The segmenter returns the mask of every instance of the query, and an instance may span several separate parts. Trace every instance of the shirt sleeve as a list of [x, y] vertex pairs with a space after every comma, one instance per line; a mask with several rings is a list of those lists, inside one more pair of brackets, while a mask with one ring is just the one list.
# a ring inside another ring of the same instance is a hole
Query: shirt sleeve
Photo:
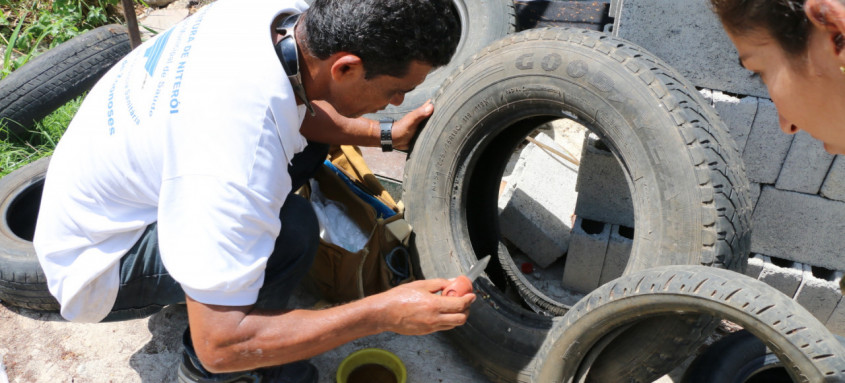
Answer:
[[[159, 213], [159, 245], [163, 263], [174, 279], [180, 283], [188, 296], [202, 303], [219, 305], [236, 306], [253, 304], [263, 283], [266, 262], [274, 247], [281, 225], [278, 216], [283, 201], [278, 198], [269, 198], [247, 186], [209, 175], [187, 175], [164, 181], [162, 186]], [[290, 191], [290, 177], [283, 181]]]

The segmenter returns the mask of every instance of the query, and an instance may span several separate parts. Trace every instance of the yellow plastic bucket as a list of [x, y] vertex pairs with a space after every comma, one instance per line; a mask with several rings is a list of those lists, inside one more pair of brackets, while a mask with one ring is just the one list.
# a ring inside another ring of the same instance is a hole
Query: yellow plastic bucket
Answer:
[[347, 356], [341, 363], [338, 369], [336, 376], [337, 383], [354, 383], [349, 381], [350, 376], [359, 368], [368, 368], [372, 365], [380, 366], [393, 373], [396, 383], [407, 383], [407, 371], [401, 359], [391, 352], [383, 349], [375, 348], [366, 348], [354, 352]]

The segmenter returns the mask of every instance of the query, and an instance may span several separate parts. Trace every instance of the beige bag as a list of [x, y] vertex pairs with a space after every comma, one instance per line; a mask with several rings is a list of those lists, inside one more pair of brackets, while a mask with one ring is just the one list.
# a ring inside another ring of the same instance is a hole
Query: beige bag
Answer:
[[[397, 213], [389, 218], [380, 218], [373, 206], [354, 193], [349, 184], [329, 166], [323, 165], [314, 176], [323, 196], [344, 205], [347, 213], [368, 236], [367, 244], [359, 252], [352, 252], [321, 239], [316, 257], [308, 275], [309, 280], [325, 300], [333, 302], [346, 302], [384, 291], [394, 286], [413, 280], [410, 258], [405, 246], [410, 235], [410, 227], [404, 219], [402, 210], [380, 183], [366, 164], [359, 149], [353, 146], [332, 147], [329, 158], [333, 165], [357, 187]], [[311, 194], [310, 186], [306, 185], [297, 192], [309, 199]]]

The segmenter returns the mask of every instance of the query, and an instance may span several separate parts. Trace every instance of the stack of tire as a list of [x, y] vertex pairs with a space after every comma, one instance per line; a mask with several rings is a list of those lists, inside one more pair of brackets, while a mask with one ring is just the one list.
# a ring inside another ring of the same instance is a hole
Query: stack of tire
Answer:
[[[742, 369], [748, 378], [776, 368], [795, 382], [845, 381], [845, 348], [810, 313], [772, 288], [736, 272], [744, 270], [750, 243], [750, 205], [743, 163], [723, 123], [690, 83], [655, 56], [628, 42], [602, 33], [578, 29], [535, 29], [514, 34], [514, 6], [509, 0], [454, 0], [462, 18], [463, 36], [453, 63], [431, 75], [416, 94], [408, 96], [403, 106], [383, 112], [397, 116], [434, 95], [435, 112], [417, 138], [405, 168], [403, 198], [415, 235], [412, 247], [418, 277], [452, 277], [465, 272], [483, 255], [496, 254], [484, 275], [475, 281], [477, 298], [467, 324], [448, 333], [474, 364], [494, 382], [652, 382], [695, 354], [722, 319], [744, 326], [753, 352], [724, 376], [737, 376]], [[499, 184], [509, 156], [535, 127], [558, 118], [576, 119], [602, 138], [620, 162], [630, 183], [635, 215], [635, 231], [630, 258], [623, 276], [598, 288], [570, 307], [564, 304], [559, 316], [534, 311], [506, 290], [519, 283], [518, 270], [499, 237], [497, 203]], [[30, 244], [47, 162], [45, 158], [0, 180], [0, 299], [8, 304], [44, 310], [55, 310]], [[728, 381], [704, 376], [717, 370], [724, 349], [735, 349], [737, 334], [717, 343], [691, 364], [685, 382]]]

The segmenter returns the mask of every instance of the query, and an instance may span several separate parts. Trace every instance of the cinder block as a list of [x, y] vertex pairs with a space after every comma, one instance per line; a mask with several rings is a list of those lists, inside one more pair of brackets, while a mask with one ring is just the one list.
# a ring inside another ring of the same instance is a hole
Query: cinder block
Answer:
[[835, 158], [820, 190], [821, 195], [827, 198], [838, 201], [845, 201], [845, 159], [841, 156], [835, 156]]
[[616, 225], [611, 225], [611, 230], [600, 278], [599, 285], [602, 285], [621, 276], [626, 268], [632, 248], [634, 228]]
[[614, 21], [614, 34], [639, 45], [658, 56], [680, 72], [697, 86], [707, 88], [768, 98], [768, 93], [761, 83], [749, 77], [749, 73], [738, 64], [737, 53], [717, 18], [710, 9], [706, 0], [624, 0], [620, 6], [612, 7], [619, 15]]
[[841, 336], [845, 336], [845, 301], [840, 296], [840, 299], [832, 313], [825, 324], [828, 329], [833, 333]]
[[795, 300], [814, 315], [820, 322], [825, 323], [828, 319], [838, 303], [841, 297], [841, 293], [837, 282], [834, 281], [842, 278], [842, 272], [836, 273], [831, 280], [822, 279], [813, 275], [812, 267], [808, 265], [804, 265], [804, 273], [802, 282], [796, 293]]
[[770, 258], [764, 255], [760, 254], [752, 254], [748, 259], [748, 264], [746, 270], [744, 274], [752, 278], [758, 279], [765, 264], [767, 263], [771, 263]]
[[578, 198], [575, 208], [575, 214], [579, 217], [606, 223], [630, 227], [634, 226], [633, 204], [627, 179], [618, 161], [610, 151], [604, 149], [603, 144], [593, 135], [588, 135], [585, 139], [582, 152], [576, 187]]
[[779, 190], [769, 186], [764, 186], [752, 216], [752, 241], [751, 252], [764, 254], [834, 270], [845, 270], [845, 258], [842, 250], [845, 246], [845, 203], [829, 200], [819, 196]]
[[713, 102], [713, 105], [721, 119], [729, 129], [731, 135], [735, 142], [741, 154], [745, 148], [754, 118], [757, 112], [758, 106], [758, 97], [749, 96], [740, 98], [728, 95], [719, 91], [703, 89], [701, 92], [704, 96]]
[[[545, 268], [563, 255], [568, 250], [571, 220], [577, 197], [575, 190], [577, 171], [573, 165], [550, 154], [533, 144], [529, 144], [523, 151], [521, 156], [514, 168], [514, 172], [508, 180], [508, 184], [499, 200], [500, 216], [500, 227], [503, 236], [509, 240], [532, 259], [539, 266]], [[542, 143], [550, 146], [554, 140], [544, 134], [540, 134], [535, 138]]]
[[780, 130], [778, 114], [774, 105], [770, 100], [760, 99], [757, 112], [742, 155], [746, 168], [747, 175], [750, 181], [765, 184], [774, 184], [776, 181], [789, 150], [793, 137], [792, 135], [785, 134]]
[[570, 244], [566, 259], [562, 284], [564, 288], [583, 293], [591, 291], [598, 287], [608, 245], [612, 225], [587, 220], [577, 217], [572, 233]]
[[786, 267], [781, 267], [770, 261], [763, 264], [763, 268], [758, 279], [773, 287], [789, 297], [793, 298], [802, 281], [804, 272], [804, 265], [796, 262], [790, 262], [791, 264]]
[[752, 211], [757, 204], [758, 203], [761, 192], [762, 186], [758, 183], [750, 182], [749, 188], [749, 192], [751, 201]]
[[818, 194], [835, 156], [824, 151], [823, 143], [811, 137], [808, 133], [802, 131], [796, 134], [777, 180], [776, 188], [786, 190], [810, 194]]

